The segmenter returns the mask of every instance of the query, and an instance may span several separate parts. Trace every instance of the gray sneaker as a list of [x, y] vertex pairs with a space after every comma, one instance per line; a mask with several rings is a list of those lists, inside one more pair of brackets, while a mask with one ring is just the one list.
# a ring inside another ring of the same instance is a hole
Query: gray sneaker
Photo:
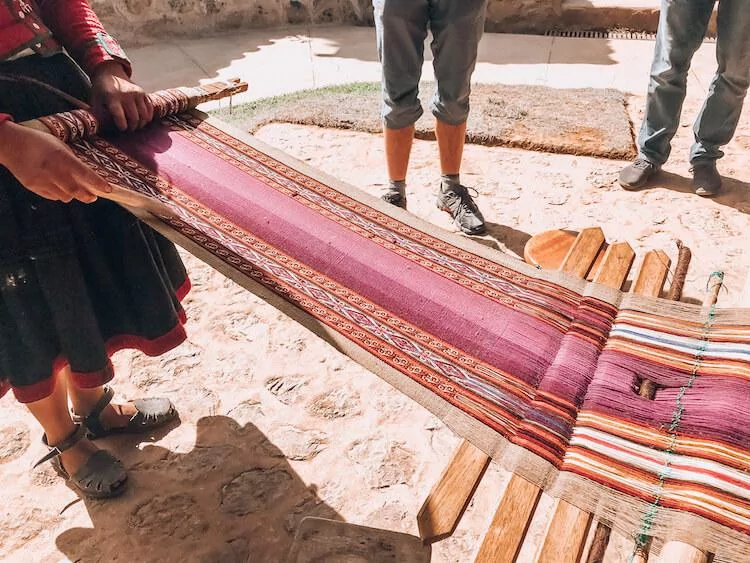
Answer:
[[707, 162], [702, 162], [694, 164], [692, 168], [693, 176], [693, 186], [696, 194], [703, 197], [710, 197], [718, 194], [722, 185], [722, 179], [717, 169], [715, 160]]
[[622, 187], [627, 190], [634, 190], [644, 186], [653, 175], [658, 172], [660, 167], [639, 156], [635, 161], [620, 172], [619, 178], [619, 182]]
[[386, 202], [406, 210], [406, 197], [405, 190], [401, 190], [389, 184], [385, 189], [381, 195], [381, 199]]
[[456, 185], [447, 188], [441, 185], [438, 193], [436, 202], [438, 207], [452, 216], [456, 225], [466, 234], [471, 235], [480, 235], [486, 233], [486, 228], [483, 217], [472, 197], [469, 193], [468, 188], [462, 185]]

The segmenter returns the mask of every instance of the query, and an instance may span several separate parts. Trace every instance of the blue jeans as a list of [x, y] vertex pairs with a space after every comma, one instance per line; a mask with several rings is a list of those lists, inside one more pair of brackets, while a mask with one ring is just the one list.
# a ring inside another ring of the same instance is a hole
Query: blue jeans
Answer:
[[476, 64], [478, 47], [484, 28], [487, 0], [373, 0], [378, 54], [382, 66], [383, 118], [387, 128], [398, 129], [414, 124], [423, 112], [418, 96], [418, 88], [424, 61], [424, 44], [429, 28], [433, 37], [431, 44], [434, 60], [433, 64], [437, 87], [431, 103], [431, 110], [435, 117], [450, 125], [458, 125], [465, 122], [469, 113], [470, 81]]
[[[661, 165], [668, 160], [671, 149], [670, 142], [677, 130], [686, 90], [687, 78], [692, 58], [704, 39], [716, 0], [662, 0], [660, 18], [646, 106], [645, 118], [639, 134], [638, 144], [641, 155], [654, 164]], [[690, 151], [690, 163], [716, 160], [724, 156], [720, 148], [733, 138], [741, 113], [744, 99], [750, 83], [750, 0], [720, 0], [718, 10], [716, 55], [718, 66], [707, 97], [694, 125], [695, 142]]]

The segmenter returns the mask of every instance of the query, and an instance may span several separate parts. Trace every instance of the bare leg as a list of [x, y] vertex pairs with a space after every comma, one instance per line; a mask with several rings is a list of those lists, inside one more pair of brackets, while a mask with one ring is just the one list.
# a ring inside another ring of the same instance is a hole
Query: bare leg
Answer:
[[386, 157], [388, 177], [390, 181], [402, 181], [406, 179], [410, 155], [413, 142], [415, 127], [413, 125], [398, 129], [392, 129], [384, 126], [384, 133]]
[[[28, 408], [42, 426], [47, 437], [48, 444], [55, 445], [73, 433], [75, 426], [68, 409], [68, 400], [66, 383], [67, 377], [57, 377], [56, 385], [51, 395], [39, 401], [27, 404]], [[61, 454], [60, 458], [65, 469], [69, 474], [73, 474], [97, 449], [95, 445], [86, 439], [82, 439], [75, 446]]]
[[487, 230], [482, 214], [468, 190], [460, 181], [460, 170], [465, 140], [466, 122], [458, 125], [450, 125], [438, 119], [435, 128], [439, 148], [442, 178], [437, 197], [438, 207], [447, 212], [453, 217], [455, 223], [464, 233], [472, 235], [484, 234]]
[[441, 168], [441, 172], [443, 176], [451, 176], [458, 175], [460, 171], [465, 140], [466, 128], [466, 122], [459, 125], [451, 125], [436, 119], [435, 131], [439, 149]]
[[[93, 408], [102, 397], [104, 393], [104, 388], [100, 386], [95, 388], [87, 389], [83, 389], [74, 385], [69, 379], [69, 369], [64, 372], [64, 379], [67, 381], [68, 393], [74, 412], [79, 415], [84, 416], [91, 412]], [[104, 426], [108, 428], [124, 427], [133, 415], [137, 412], [133, 404], [128, 403], [124, 404], [109, 404], [103, 409], [99, 418]]]

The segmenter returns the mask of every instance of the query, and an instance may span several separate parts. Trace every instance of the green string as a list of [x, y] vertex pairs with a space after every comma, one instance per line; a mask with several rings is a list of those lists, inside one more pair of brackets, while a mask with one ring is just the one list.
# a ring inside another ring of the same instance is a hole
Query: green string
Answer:
[[[671, 476], [673, 459], [677, 443], [677, 430], [680, 426], [684, 410], [683, 399], [688, 390], [692, 388], [698, 376], [698, 372], [709, 343], [709, 335], [716, 316], [716, 307], [715, 303], [710, 306], [707, 319], [703, 326], [701, 343], [696, 352], [694, 365], [689, 379], [679, 390], [676, 400], [676, 406], [673, 412], [671, 423], [667, 430], [670, 435], [669, 445], [665, 451], [666, 457], [664, 466], [659, 473], [657, 489], [654, 499], [643, 517], [635, 539], [635, 548], [629, 559], [629, 563], [633, 563], [636, 554], [645, 548], [650, 538], [650, 531], [656, 518], [664, 489], [666, 480]], [[707, 283], [707, 290], [712, 278], [718, 278], [719, 283], [723, 283], [724, 272], [713, 272]]]

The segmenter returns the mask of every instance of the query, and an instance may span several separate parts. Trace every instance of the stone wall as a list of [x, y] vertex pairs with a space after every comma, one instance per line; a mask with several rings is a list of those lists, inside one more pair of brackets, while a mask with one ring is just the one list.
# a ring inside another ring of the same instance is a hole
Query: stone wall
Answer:
[[[291, 24], [335, 24], [372, 25], [372, 0], [89, 0], [111, 33], [128, 45], [149, 42], [166, 34], [173, 37], [193, 37], [237, 29], [281, 26]], [[488, 6], [487, 31], [542, 31], [549, 28], [560, 15], [562, 0], [490, 0]]]
[[372, 8], [370, 0], [89, 0], [109, 31], [124, 43], [133, 44], [148, 42], [157, 38], [163, 38], [165, 34], [174, 37], [194, 37], [239, 29], [267, 27], [309, 23], [320, 24], [341, 23], [367, 25], [372, 23]]

